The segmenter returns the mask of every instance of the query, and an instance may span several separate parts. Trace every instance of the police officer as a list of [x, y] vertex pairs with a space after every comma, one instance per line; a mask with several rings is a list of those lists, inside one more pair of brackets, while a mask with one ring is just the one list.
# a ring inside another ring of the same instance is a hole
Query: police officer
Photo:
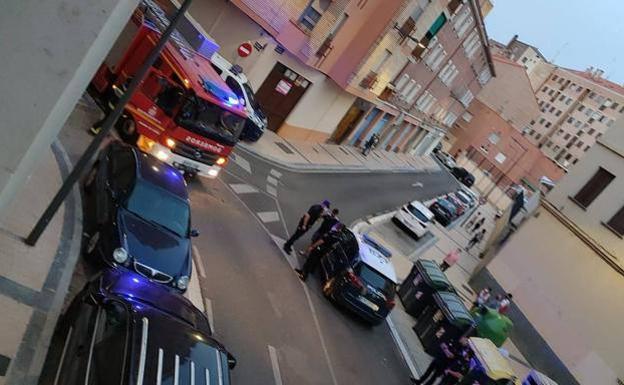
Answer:
[[331, 229], [331, 230], [323, 235], [308, 248], [306, 261], [301, 269], [295, 269], [296, 272], [301, 280], [305, 281], [310, 273], [313, 273], [319, 265], [321, 257], [327, 253], [335, 243], [339, 241], [340, 234], [344, 228], [343, 223], [337, 222]]
[[284, 251], [289, 254], [292, 252], [292, 247], [293, 243], [307, 232], [321, 216], [323, 214], [330, 208], [330, 202], [327, 200], [323, 200], [320, 204], [316, 204], [311, 206], [308, 210], [300, 219], [296, 230], [283, 246]]

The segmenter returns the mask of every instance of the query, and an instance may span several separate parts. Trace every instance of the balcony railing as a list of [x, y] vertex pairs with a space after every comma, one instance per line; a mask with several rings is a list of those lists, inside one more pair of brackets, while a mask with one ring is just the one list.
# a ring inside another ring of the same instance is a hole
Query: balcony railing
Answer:
[[360, 81], [360, 85], [361, 87], [366, 89], [370, 89], [374, 88], [377, 83], [378, 79], [378, 74], [374, 71], [369, 71], [369, 73]]

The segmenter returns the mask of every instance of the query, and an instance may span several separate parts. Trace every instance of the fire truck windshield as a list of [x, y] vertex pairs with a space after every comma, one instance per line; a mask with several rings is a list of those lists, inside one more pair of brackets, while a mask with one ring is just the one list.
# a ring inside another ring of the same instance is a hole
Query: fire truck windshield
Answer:
[[226, 145], [232, 146], [236, 144], [244, 125], [245, 119], [214, 104], [192, 95], [187, 98], [182, 107], [176, 119], [177, 124], [195, 133], [220, 142]]

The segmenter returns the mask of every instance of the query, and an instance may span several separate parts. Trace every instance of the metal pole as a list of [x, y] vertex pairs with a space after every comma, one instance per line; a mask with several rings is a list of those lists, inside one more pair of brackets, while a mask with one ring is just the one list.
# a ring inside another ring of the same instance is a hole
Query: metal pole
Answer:
[[161, 36], [159, 40], [133, 78], [126, 91], [122, 96], [114, 108], [107, 116], [100, 130], [78, 161], [28, 236], [24, 241], [27, 245], [34, 246], [45, 229], [71, 190], [73, 186], [78, 180], [91, 162], [104, 139], [109, 133], [123, 112], [126, 105], [161, 52], [176, 27], [182, 19], [192, 0], [185, 0], [180, 7]]

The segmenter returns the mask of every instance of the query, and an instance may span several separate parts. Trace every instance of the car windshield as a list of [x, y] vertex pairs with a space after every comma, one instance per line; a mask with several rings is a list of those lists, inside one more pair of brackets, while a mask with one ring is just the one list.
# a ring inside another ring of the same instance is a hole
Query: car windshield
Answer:
[[456, 195], [460, 201], [461, 201], [466, 204], [470, 204], [471, 202], [471, 201], [467, 196], [460, 192], [459, 191]]
[[428, 222], [429, 220], [421, 211], [411, 204], [408, 204], [407, 207], [410, 212], [411, 213], [419, 220], [423, 222]]
[[451, 214], [454, 214], [456, 210], [455, 206], [450, 202], [448, 200], [442, 199], [438, 201], [439, 204]]
[[245, 119], [216, 105], [195, 96], [190, 96], [185, 102], [176, 119], [177, 124], [195, 133], [224, 143], [227, 145], [233, 146], [237, 141], [243, 128]]
[[259, 106], [256, 99], [255, 100], [255, 95], [252, 89], [249, 85], [248, 83], [243, 83], [243, 87], [248, 98], [251, 106], [255, 109], [259, 108]]
[[359, 263], [356, 269], [357, 275], [369, 285], [379, 290], [387, 297], [392, 297], [394, 293], [395, 288], [395, 284], [390, 280], [368, 266], [364, 263]]
[[137, 181], [126, 203], [126, 208], [133, 213], [149, 222], [169, 230], [182, 237], [186, 237], [188, 233], [190, 214], [190, 210], [187, 202], [152, 184], [142, 181]]

